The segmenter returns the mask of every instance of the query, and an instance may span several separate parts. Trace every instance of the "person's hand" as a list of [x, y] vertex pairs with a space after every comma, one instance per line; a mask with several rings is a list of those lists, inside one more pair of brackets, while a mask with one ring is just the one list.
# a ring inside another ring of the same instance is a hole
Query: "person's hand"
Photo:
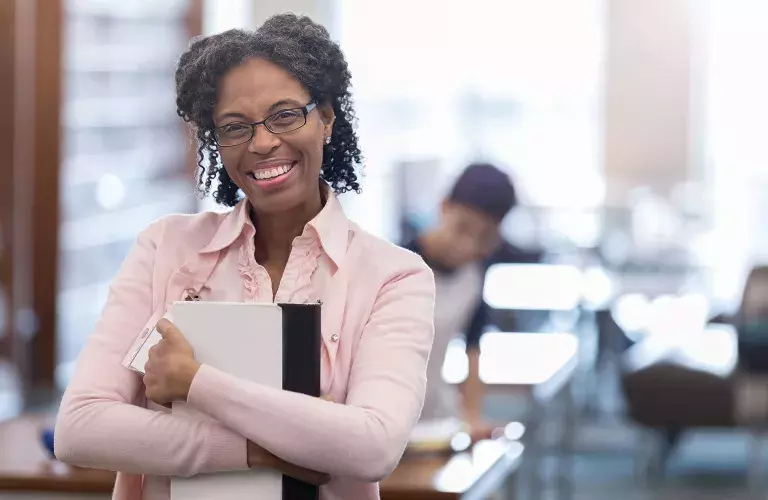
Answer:
[[488, 422], [483, 418], [479, 416], [475, 416], [473, 417], [469, 417], [465, 419], [466, 430], [470, 436], [472, 443], [491, 438], [496, 427]]
[[[321, 486], [330, 482], [331, 476], [327, 474], [304, 468], [290, 463], [281, 459], [248, 439], [247, 444], [247, 462], [249, 468], [261, 467], [270, 468], [278, 471], [286, 475], [310, 484]], [[326, 401], [333, 402], [332, 396], [325, 395], [320, 398]]]
[[178, 328], [166, 319], [161, 319], [155, 328], [163, 338], [149, 350], [144, 376], [145, 392], [148, 399], [160, 405], [166, 405], [174, 401], [182, 401], [186, 400], [193, 379], [200, 367], [194, 356], [193, 349]]
[[496, 427], [485, 422], [474, 422], [469, 425], [469, 434], [472, 442], [475, 443], [475, 442], [491, 438]]
[[330, 475], [301, 467], [290, 463], [276, 456], [250, 440], [247, 443], [247, 450], [248, 464], [249, 468], [268, 468], [279, 471], [283, 474], [307, 483], [319, 486], [329, 483], [331, 479]]

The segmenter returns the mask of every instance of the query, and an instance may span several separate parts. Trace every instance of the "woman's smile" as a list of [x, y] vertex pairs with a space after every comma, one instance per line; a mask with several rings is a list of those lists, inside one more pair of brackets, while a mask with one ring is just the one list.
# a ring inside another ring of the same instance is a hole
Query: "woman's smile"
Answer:
[[263, 191], [271, 191], [283, 188], [288, 184], [295, 175], [299, 173], [299, 161], [276, 161], [271, 163], [260, 166], [246, 173], [246, 177], [250, 180], [250, 184]]

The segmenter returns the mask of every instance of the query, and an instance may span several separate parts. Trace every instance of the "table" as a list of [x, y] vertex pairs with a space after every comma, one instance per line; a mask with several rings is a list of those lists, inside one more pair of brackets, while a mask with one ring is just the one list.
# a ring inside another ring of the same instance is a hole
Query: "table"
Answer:
[[516, 441], [500, 439], [477, 442], [469, 451], [452, 455], [404, 456], [394, 473], [381, 483], [381, 500], [475, 500], [484, 499], [496, 492], [503, 491], [505, 500], [514, 498], [514, 485], [516, 472], [520, 466], [523, 453], [523, 445]]
[[0, 494], [4, 492], [31, 492], [66, 493], [82, 495], [101, 494], [107, 499], [113, 488], [115, 477], [114, 472], [69, 467], [51, 458], [40, 441], [40, 429], [52, 421], [52, 416], [24, 416], [0, 423]]
[[[479, 376], [488, 393], [500, 392], [513, 395], [524, 395], [531, 405], [531, 411], [525, 423], [526, 453], [524, 464], [524, 475], [529, 481], [527, 490], [532, 498], [539, 498], [544, 495], [544, 485], [539, 473], [542, 460], [549, 451], [542, 442], [540, 424], [545, 421], [557, 403], [564, 403], [564, 410], [560, 419], [562, 431], [558, 444], [558, 478], [556, 491], [558, 498], [566, 499], [573, 497], [573, 481], [570, 461], [573, 453], [573, 436], [575, 432], [575, 415], [572, 396], [572, 385], [579, 361], [579, 341], [576, 335], [569, 333], [532, 333], [488, 332], [480, 340]], [[444, 369], [445, 380], [457, 383], [466, 379], [468, 365], [460, 363], [447, 363]], [[445, 358], [457, 359], [458, 352]]]
[[[519, 468], [524, 446], [519, 442], [500, 439], [479, 442], [469, 451], [447, 456], [406, 456], [391, 476], [381, 484], [382, 500], [479, 500], [500, 489], [511, 490], [515, 473]], [[36, 416], [24, 416], [19, 418], [0, 423], [0, 500], [6, 492], [23, 493], [47, 493], [51, 496], [36, 496], [35, 499], [83, 498], [87, 495], [101, 495], [87, 498], [109, 498], [116, 477], [113, 472], [69, 467], [50, 458], [40, 442], [38, 430], [50, 421], [50, 417]]]

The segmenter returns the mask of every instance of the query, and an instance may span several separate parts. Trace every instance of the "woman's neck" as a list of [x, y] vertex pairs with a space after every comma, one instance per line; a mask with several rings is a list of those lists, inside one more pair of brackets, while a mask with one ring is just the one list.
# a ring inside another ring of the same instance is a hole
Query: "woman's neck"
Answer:
[[257, 213], [253, 210], [251, 214], [252, 221], [256, 230], [254, 239], [256, 260], [263, 265], [279, 266], [284, 267], [288, 260], [293, 240], [301, 235], [307, 223], [315, 217], [323, 209], [323, 198], [318, 190], [318, 196], [289, 211], [280, 213]]

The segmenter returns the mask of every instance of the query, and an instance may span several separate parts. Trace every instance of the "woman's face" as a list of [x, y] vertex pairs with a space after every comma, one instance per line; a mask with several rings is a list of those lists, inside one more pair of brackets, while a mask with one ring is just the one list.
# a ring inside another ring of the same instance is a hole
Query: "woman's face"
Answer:
[[[308, 113], [305, 126], [289, 132], [274, 135], [262, 125], [256, 127], [253, 138], [248, 142], [239, 145], [219, 148], [222, 161], [229, 176], [247, 197], [258, 213], [279, 213], [311, 204], [319, 200], [319, 179], [325, 138], [330, 136], [334, 117], [332, 109], [329, 105], [319, 105]], [[242, 130], [241, 125], [261, 121], [278, 112], [303, 107], [309, 104], [311, 99], [306, 89], [286, 70], [264, 59], [254, 58], [246, 61], [224, 75], [219, 84], [218, 100], [214, 109], [213, 118], [216, 127], [228, 126], [228, 130]]]

